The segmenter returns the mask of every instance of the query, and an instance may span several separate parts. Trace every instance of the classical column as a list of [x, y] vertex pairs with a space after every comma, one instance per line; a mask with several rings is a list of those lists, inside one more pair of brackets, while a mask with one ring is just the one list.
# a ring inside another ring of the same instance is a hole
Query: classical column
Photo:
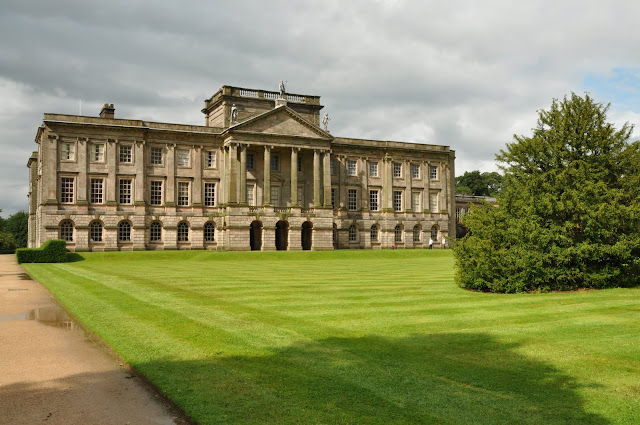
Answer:
[[297, 206], [298, 204], [297, 194], [298, 180], [297, 176], [298, 172], [298, 148], [293, 147], [291, 150], [291, 206]]
[[79, 137], [77, 140], [77, 157], [78, 169], [81, 171], [78, 176], [76, 199], [76, 204], [87, 204], [87, 184], [88, 186], [87, 178], [88, 172], [87, 149], [89, 144], [87, 138], [83, 137]]
[[135, 205], [145, 206], [145, 171], [144, 173], [145, 163], [144, 148], [145, 144], [145, 140], [137, 140], [134, 145], [133, 149], [135, 149], [134, 155], [135, 161], [135, 172], [136, 176], [135, 179], [134, 201]]
[[192, 190], [193, 200], [192, 205], [195, 207], [201, 207], [203, 204], [203, 197], [202, 170], [203, 172], [202, 161], [203, 151], [202, 146], [194, 146], [194, 156], [193, 160], [194, 180]]
[[167, 144], [166, 162], [166, 166], [167, 174], [165, 192], [165, 205], [169, 207], [175, 207], [176, 204], [175, 191], [175, 144]]
[[320, 168], [320, 150], [314, 149], [313, 165], [314, 169], [313, 168], [314, 182], [314, 199], [313, 203], [314, 207], [321, 207], [320, 198], [320, 187], [321, 183]]
[[118, 143], [113, 139], [109, 139], [105, 146], [105, 150], [107, 169], [107, 177], [104, 183], [106, 187], [102, 189], [106, 192], [103, 196], [106, 196], [106, 205], [115, 205], [116, 203], [117, 167], [117, 157]]
[[331, 201], [331, 184], [330, 161], [330, 151], [326, 150], [328, 151], [324, 151], [323, 160], [323, 175], [324, 183], [323, 181], [324, 189], [324, 207], [328, 208], [332, 208]]
[[238, 169], [237, 148], [237, 144], [233, 142], [229, 144], [229, 183], [228, 187], [230, 188], [229, 193], [229, 197], [228, 202], [234, 204], [238, 202]]
[[247, 146], [244, 144], [240, 144], [240, 170], [238, 182], [238, 189], [239, 195], [238, 199], [241, 204], [246, 204], [247, 201], [246, 192], [247, 163], [246, 162], [247, 150], [246, 152]]
[[393, 211], [393, 162], [392, 158], [386, 158], [383, 160], [384, 168], [384, 178], [383, 182], [384, 202], [384, 208], [389, 211]]
[[412, 199], [412, 165], [410, 160], [406, 160], [405, 181], [406, 192], [405, 199], [405, 206], [404, 210], [406, 211], [408, 210], [413, 211]]
[[[270, 174], [271, 168], [271, 146], [265, 146], [264, 155], [263, 190], [263, 205], [271, 205], [271, 200], [270, 196], [271, 194], [271, 186], [270, 182], [271, 178]], [[264, 245], [264, 239], [263, 240], [263, 247]]]

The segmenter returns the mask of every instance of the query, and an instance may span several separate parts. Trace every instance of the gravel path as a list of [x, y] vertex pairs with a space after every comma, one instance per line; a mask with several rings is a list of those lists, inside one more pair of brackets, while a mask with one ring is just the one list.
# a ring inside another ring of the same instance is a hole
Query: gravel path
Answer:
[[137, 377], [99, 346], [85, 336], [58, 306], [52, 295], [39, 283], [32, 280], [16, 262], [14, 255], [0, 255], [0, 423], [13, 425], [42, 423], [47, 425], [98, 424], [155, 424], [169, 425], [186, 423], [185, 419]]

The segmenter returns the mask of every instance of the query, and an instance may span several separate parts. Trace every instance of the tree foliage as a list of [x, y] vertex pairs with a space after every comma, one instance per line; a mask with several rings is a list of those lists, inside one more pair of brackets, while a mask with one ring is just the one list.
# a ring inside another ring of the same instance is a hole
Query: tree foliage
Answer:
[[14, 237], [18, 247], [26, 247], [28, 239], [28, 214], [23, 211], [19, 211], [12, 215], [4, 221], [4, 231], [11, 233]]
[[456, 177], [456, 193], [477, 196], [494, 196], [498, 194], [502, 188], [503, 182], [503, 176], [496, 172], [487, 172], [481, 173], [477, 170], [466, 172], [463, 175]]
[[573, 94], [561, 101], [553, 100], [550, 110], [540, 111], [537, 126], [530, 137], [514, 136], [514, 141], [497, 155], [497, 161], [504, 172], [505, 186], [498, 196], [498, 207], [477, 208], [462, 220], [471, 233], [457, 243], [455, 251], [457, 266], [456, 281], [461, 286], [485, 291], [504, 292], [563, 290], [637, 285], [640, 279], [640, 205], [640, 147], [638, 142], [629, 142], [633, 127], [626, 124], [619, 130], [606, 120], [609, 106], [596, 103], [588, 94], [584, 97]]

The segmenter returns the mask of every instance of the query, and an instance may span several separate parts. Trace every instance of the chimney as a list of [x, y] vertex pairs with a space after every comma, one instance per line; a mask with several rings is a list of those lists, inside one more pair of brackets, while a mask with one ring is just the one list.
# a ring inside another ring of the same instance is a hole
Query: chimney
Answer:
[[114, 115], [115, 109], [113, 104], [111, 104], [105, 103], [100, 113], [100, 118], [103, 118], [114, 119]]

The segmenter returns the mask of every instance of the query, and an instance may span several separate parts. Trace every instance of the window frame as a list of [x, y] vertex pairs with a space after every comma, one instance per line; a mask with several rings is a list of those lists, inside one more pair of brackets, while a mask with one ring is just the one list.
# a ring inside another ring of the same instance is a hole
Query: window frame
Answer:
[[190, 168], [191, 166], [191, 149], [184, 149], [178, 148], [176, 154], [176, 161], [177, 167], [182, 168]]
[[270, 167], [270, 171], [273, 172], [279, 172], [280, 170], [280, 159], [278, 154], [272, 154], [271, 156]]
[[[106, 154], [106, 143], [92, 142], [90, 152], [90, 163], [104, 163]], [[101, 153], [99, 148], [102, 148]], [[99, 153], [101, 155], [95, 155]]]
[[[99, 205], [104, 204], [104, 199], [105, 179], [101, 177], [89, 177], [89, 200], [90, 204]], [[93, 183], [100, 181], [99, 190], [98, 192], [96, 185]], [[99, 202], [97, 199], [99, 196]]]
[[358, 209], [358, 190], [353, 188], [348, 188], [347, 191], [347, 209], [350, 211], [357, 211]]
[[[134, 156], [133, 149], [133, 144], [121, 144], [119, 145], [118, 154], [118, 163], [125, 164], [132, 164], [134, 161], [133, 154]], [[128, 154], [124, 153], [125, 150], [128, 150]], [[124, 154], [124, 161], [123, 158], [123, 152]]]
[[401, 225], [400, 226], [399, 224], [394, 227], [394, 243], [402, 243], [403, 241], [404, 234], [404, 230]]
[[414, 243], [418, 243], [421, 242], [421, 230], [420, 226], [416, 224], [413, 228], [413, 241]]
[[217, 167], [217, 152], [213, 150], [207, 150], [204, 155], [205, 163], [205, 168], [210, 169], [216, 169]]
[[412, 179], [420, 179], [420, 165], [418, 164], [411, 163], [411, 173]]
[[398, 191], [394, 190], [393, 193], [393, 208], [395, 212], [402, 212], [403, 210], [403, 191]]
[[351, 160], [347, 159], [347, 175], [350, 176], [357, 176], [357, 161], [355, 160]]
[[435, 165], [429, 165], [429, 180], [438, 180], [438, 167]]
[[[164, 180], [150, 180], [149, 189], [149, 205], [154, 206], [162, 206], [164, 202], [164, 190], [163, 186]], [[154, 193], [154, 189], [157, 189], [157, 184], [159, 184], [159, 193]], [[158, 202], [154, 202], [155, 199]]]
[[204, 182], [204, 194], [203, 205], [206, 207], [216, 207], [216, 182]]
[[379, 237], [380, 233], [379, 230], [379, 226], [376, 224], [375, 224], [371, 226], [370, 231], [370, 237], [371, 243], [378, 243], [379, 241]]
[[163, 232], [162, 223], [156, 220], [151, 222], [149, 229], [149, 242], [152, 243], [161, 243], [162, 241], [162, 236]]
[[[190, 240], [190, 228], [189, 223], [185, 221], [181, 221], [177, 226], [177, 242], [180, 243], [188, 243]], [[186, 239], [185, 237], [186, 234]]]
[[369, 191], [369, 210], [372, 211], [379, 211], [380, 209], [380, 205], [379, 201], [380, 197], [379, 195], [380, 191], [378, 189], [374, 189]]
[[396, 178], [402, 178], [402, 163], [398, 162], [393, 162], [393, 177]]
[[[132, 227], [131, 223], [127, 220], [123, 220], [118, 223], [118, 242], [121, 243], [128, 243], [132, 241], [131, 236], [132, 231]], [[122, 237], [126, 235], [126, 238]]]
[[[191, 181], [176, 181], [176, 206], [181, 207], [189, 207], [191, 204]], [[182, 189], [186, 184], [186, 195], [183, 194]]]
[[372, 177], [379, 177], [379, 166], [377, 161], [370, 161], [369, 164], [369, 176]]
[[204, 224], [203, 229], [203, 239], [205, 243], [215, 243], [215, 223], [211, 221], [209, 221]]
[[68, 242], [74, 242], [74, 233], [75, 227], [73, 221], [68, 219], [64, 219], [59, 224], [59, 238]]
[[246, 162], [247, 170], [250, 171], [254, 171], [255, 169], [255, 154], [252, 152], [247, 152]]
[[[101, 221], [92, 221], [89, 225], [89, 242], [90, 244], [95, 243], [103, 243], [103, 237], [104, 227]], [[99, 235], [96, 231], [97, 228], [99, 228]]]
[[357, 226], [354, 224], [353, 224], [349, 226], [348, 231], [348, 240], [350, 243], [357, 242]]
[[[76, 178], [73, 176], [66, 176], [62, 175], [64, 176], [60, 176], [60, 204], [75, 204], [75, 197], [76, 187], [75, 182]], [[66, 190], [70, 188], [70, 194], [68, 190]], [[65, 185], [65, 182], [70, 184]]]
[[[133, 196], [134, 184], [132, 178], [118, 178], [118, 204], [125, 205], [133, 205]], [[128, 192], [129, 202], [123, 202], [123, 196], [127, 196], [127, 193], [123, 192], [123, 182], [129, 181], [129, 185]]]
[[[76, 158], [76, 142], [60, 142], [60, 162], [75, 162]], [[63, 147], [68, 147], [68, 150], [63, 149]], [[65, 154], [66, 158], [62, 156]]]
[[[421, 193], [418, 191], [414, 191], [410, 193], [412, 197], [411, 200], [411, 205], [412, 211], [416, 212], [421, 210]], [[415, 203], [413, 202], [416, 201]]]
[[[163, 166], [164, 164], [164, 154], [163, 150], [164, 150], [162, 147], [152, 146], [150, 152], [150, 164], [153, 166]], [[159, 160], [157, 155], [154, 155], [154, 153], [159, 153]]]

